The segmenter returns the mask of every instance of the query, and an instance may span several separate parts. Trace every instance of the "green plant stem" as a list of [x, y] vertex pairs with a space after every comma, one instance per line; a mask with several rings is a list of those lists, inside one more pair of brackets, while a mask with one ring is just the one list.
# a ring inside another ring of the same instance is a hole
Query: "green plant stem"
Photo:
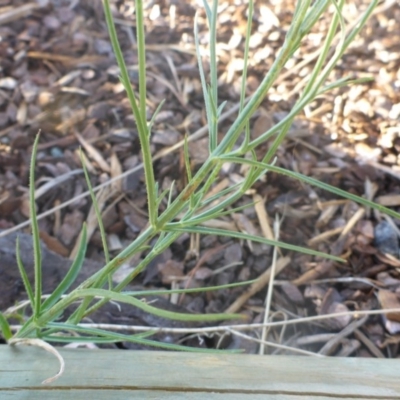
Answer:
[[[129, 75], [119, 43], [115, 26], [112, 16], [110, 7], [109, 0], [103, 0], [105, 15], [109, 32], [110, 38], [118, 65], [121, 73], [121, 79], [127, 94], [137, 126], [141, 149], [143, 157], [143, 164], [148, 201], [149, 221], [152, 227], [155, 227], [158, 213], [157, 206], [157, 194], [155, 190], [155, 180], [151, 153], [150, 148], [150, 135], [146, 120], [146, 83], [145, 76], [146, 66], [145, 53], [144, 32], [143, 15], [137, 17], [137, 25], [138, 47], [140, 79], [139, 83], [140, 99], [139, 109], [130, 81]], [[143, 13], [142, 5], [135, 11]]]
[[[146, 105], [147, 93], [146, 86], [146, 56], [145, 37], [145, 33], [143, 15], [143, 0], [135, 0], [136, 30], [136, 35], [139, 65], [139, 105], [141, 116], [142, 121], [147, 121], [146, 110]], [[150, 135], [150, 132], [147, 133]]]

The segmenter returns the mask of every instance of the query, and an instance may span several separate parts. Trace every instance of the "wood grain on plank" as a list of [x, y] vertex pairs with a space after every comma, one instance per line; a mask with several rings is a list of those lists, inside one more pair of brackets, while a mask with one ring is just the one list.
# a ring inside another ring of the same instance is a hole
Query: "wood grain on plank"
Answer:
[[5, 394], [21, 392], [25, 390], [41, 399], [40, 392], [47, 391], [51, 393], [61, 399], [65, 390], [71, 397], [71, 390], [83, 393], [89, 391], [96, 391], [95, 399], [111, 398], [118, 399], [122, 391], [129, 391], [129, 398], [144, 398], [237, 399], [241, 398], [290, 400], [299, 398], [306, 399], [345, 398], [370, 399], [400, 399], [399, 360], [389, 359], [323, 358], [311, 358], [296, 356], [216, 355], [188, 353], [105, 350], [61, 349], [61, 353], [65, 359], [66, 370], [63, 376], [49, 386], [44, 386], [40, 383], [58, 370], [57, 359], [39, 349], [31, 348], [0, 346], [0, 398], [6, 398]]

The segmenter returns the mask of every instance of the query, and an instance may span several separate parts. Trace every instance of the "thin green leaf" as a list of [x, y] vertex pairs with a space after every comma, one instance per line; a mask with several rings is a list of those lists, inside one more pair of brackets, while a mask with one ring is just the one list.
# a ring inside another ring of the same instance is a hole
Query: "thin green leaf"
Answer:
[[[235, 353], [241, 352], [241, 350], [220, 350], [197, 348], [155, 341], [142, 338], [141, 334], [132, 335], [120, 334], [120, 333], [93, 328], [89, 328], [72, 325], [70, 325], [51, 323], [50, 326], [55, 327], [61, 330], [67, 330], [74, 332], [93, 335], [91, 338], [93, 342], [101, 343], [120, 342], [126, 341], [148, 346], [156, 347], [170, 350], [195, 352], [220, 354]], [[68, 342], [61, 336], [46, 336], [45, 340], [57, 342]], [[79, 338], [86, 342], [85, 336], [80, 336], [76, 338], [68, 337], [68, 339], [79, 342]]]
[[272, 172], [278, 173], [309, 184], [348, 199], [365, 206], [370, 207], [395, 218], [400, 219], [400, 213], [394, 211], [388, 208], [374, 202], [348, 192], [325, 183], [313, 178], [282, 168], [263, 163], [257, 162], [252, 160], [248, 160], [236, 157], [227, 157], [223, 156], [220, 158], [227, 161], [258, 166], [262, 167]]
[[209, 124], [209, 152], [210, 154], [214, 151], [217, 146], [218, 134], [217, 126], [218, 122], [217, 118], [218, 110], [217, 104], [214, 98], [214, 94], [213, 87], [208, 85], [208, 88], [207, 93], [209, 97], [210, 110], [211, 112]]
[[143, 0], [135, 0], [136, 31], [136, 37], [138, 57], [139, 73], [139, 99], [140, 97], [139, 105], [142, 121], [146, 121], [146, 100], [147, 96], [146, 91], [147, 91], [146, 84], [146, 53], [145, 36], [144, 19]]
[[227, 103], [227, 101], [223, 101], [220, 105], [217, 110], [217, 118], [219, 118], [221, 116], [222, 112], [225, 107]]
[[214, 291], [224, 289], [237, 287], [247, 285], [254, 284], [257, 280], [249, 280], [247, 281], [239, 282], [228, 284], [216, 286], [204, 287], [185, 289], [152, 290], [134, 291], [125, 291], [121, 293], [131, 296], [157, 296], [175, 294], [186, 294], [203, 292]]
[[207, 1], [205, 0], [203, 0], [203, 5], [205, 9], [208, 21], [211, 21], [212, 17], [212, 12], [210, 6], [209, 6]]
[[222, 236], [252, 241], [282, 248], [293, 251], [324, 258], [340, 262], [345, 262], [341, 258], [324, 253], [306, 248], [274, 240], [267, 239], [262, 237], [239, 232], [231, 231], [215, 228], [206, 227], [190, 226], [185, 226], [182, 228], [176, 228], [173, 230], [177, 232], [181, 232], [196, 233], [206, 235], [213, 235]]
[[39, 144], [40, 132], [36, 136], [32, 149], [30, 168], [29, 191], [29, 203], [33, 243], [34, 261], [34, 304], [33, 313], [36, 318], [40, 315], [41, 307], [42, 285], [42, 259], [40, 241], [39, 229], [36, 211], [35, 192], [35, 167], [38, 144]]
[[0, 313], [0, 329], [2, 332], [3, 336], [5, 339], [7, 341], [13, 337], [9, 324], [7, 320], [1, 312]]
[[73, 294], [73, 298], [90, 297], [98, 297], [132, 305], [144, 311], [157, 316], [168, 319], [184, 321], [218, 321], [239, 318], [243, 317], [239, 314], [204, 314], [202, 315], [177, 313], [165, 310], [159, 309], [134, 298], [123, 294], [101, 289], [82, 289], [80, 290], [76, 290]]
[[216, 52], [217, 40], [217, 22], [218, 0], [213, 0], [212, 3], [211, 18], [209, 21], [209, 45], [210, 67], [210, 88], [209, 92], [211, 96], [212, 112], [212, 119], [209, 124], [209, 132], [210, 154], [214, 151], [217, 146], [218, 140], [218, 119], [217, 115], [218, 101], [218, 65]]
[[353, 85], [355, 84], [359, 85], [373, 81], [374, 81], [374, 77], [367, 77], [355, 79], [351, 79], [350, 77], [345, 77], [325, 86], [318, 91], [317, 96], [319, 96], [335, 89], [345, 86]]
[[233, 214], [244, 210], [250, 207], [256, 203], [252, 202], [244, 205], [240, 206], [224, 211], [222, 211], [219, 209], [213, 213], [202, 214], [200, 215], [196, 215], [191, 218], [187, 219], [183, 219], [178, 222], [173, 222], [166, 225], [166, 229], [173, 231], [175, 226], [179, 227], [199, 225], [207, 221], [220, 218], [220, 217]]
[[171, 190], [168, 188], [169, 189], [165, 189], [160, 195], [157, 200], [157, 205], [158, 207], [169, 192]]
[[199, 72], [205, 106], [206, 113], [208, 126], [209, 130], [209, 135], [212, 134], [212, 128], [211, 124], [212, 118], [212, 111], [210, 101], [211, 94], [208, 93], [208, 86], [206, 82], [202, 59], [200, 50], [200, 46], [198, 28], [198, 13], [196, 13], [194, 20], [194, 35], [196, 54], [198, 62]]
[[192, 179], [192, 173], [190, 164], [190, 160], [188, 144], [188, 140], [187, 135], [185, 135], [184, 140], [184, 158], [186, 170], [188, 181], [189, 183]]
[[167, 207], [169, 207], [172, 202], [172, 198], [174, 186], [175, 185], [175, 181], [174, 179], [171, 183], [171, 187], [170, 185], [168, 200]]
[[[252, 23], [254, 7], [254, 1], [250, 0], [248, 7], [248, 14], [246, 32], [244, 51], [244, 60], [243, 71], [241, 77], [240, 105], [239, 114], [243, 110], [245, 102], [246, 95], [247, 79], [247, 74], [249, 55], [249, 49], [251, 34]], [[250, 140], [250, 125], [248, 120], [245, 126], [245, 135], [244, 140], [241, 146], [244, 152]]]
[[[345, 29], [343, 17], [340, 14], [340, 10], [337, 5], [335, 0], [330, 1], [334, 6], [336, 10], [332, 19], [331, 18], [331, 23], [320, 53], [316, 63], [305, 87], [304, 92], [305, 94], [314, 91], [315, 93], [323, 82], [320, 81], [318, 85], [314, 85], [321, 70], [328, 57], [329, 52], [331, 49], [331, 45], [336, 33], [338, 24], [340, 22], [342, 30], [341, 31], [340, 41], [336, 49], [338, 53], [344, 44], [345, 40]], [[343, 5], [343, 0], [341, 0], [341, 8]]]
[[235, 185], [229, 186], [223, 190], [211, 196], [204, 199], [201, 205], [202, 208], [214, 202], [219, 200], [220, 198], [241, 187], [241, 183], [236, 183]]
[[86, 225], [84, 222], [82, 229], [80, 237], [80, 241], [78, 251], [76, 256], [68, 272], [62, 281], [52, 293], [44, 302], [41, 309], [47, 309], [53, 306], [70, 287], [75, 281], [82, 267], [85, 257], [87, 245], [87, 230]]
[[106, 234], [104, 226], [102, 219], [101, 211], [99, 207], [97, 199], [90, 181], [90, 179], [84, 159], [81, 147], [79, 153], [81, 162], [84, 172], [86, 183], [88, 187], [95, 212], [97, 221], [99, 227], [105, 259], [106, 263], [110, 263], [110, 258]]
[[24, 286], [28, 296], [28, 298], [31, 304], [32, 310], [36, 309], [35, 308], [35, 299], [31, 284], [27, 275], [26, 270], [23, 264], [21, 257], [19, 240], [19, 236], [17, 236], [16, 243], [16, 257], [17, 263], [21, 277], [23, 281]]
[[165, 99], [163, 99], [157, 107], [148, 125], [149, 136], [151, 133], [151, 131], [156, 118], [165, 102]]

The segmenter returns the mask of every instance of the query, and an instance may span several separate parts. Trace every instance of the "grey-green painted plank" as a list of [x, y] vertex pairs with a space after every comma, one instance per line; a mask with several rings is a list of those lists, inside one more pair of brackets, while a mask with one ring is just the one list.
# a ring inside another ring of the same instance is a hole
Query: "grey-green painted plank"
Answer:
[[[400, 399], [400, 360], [390, 359], [328, 358], [314, 358], [294, 356], [218, 355], [211, 355], [188, 353], [141, 351], [61, 349], [61, 354], [65, 357], [66, 369], [64, 375], [49, 387], [56, 389], [95, 389], [99, 388], [125, 390], [157, 390], [173, 392], [209, 392], [260, 395], [301, 395], [310, 399], [316, 396], [341, 397], [392, 399]], [[16, 347], [0, 346], [0, 399], [4, 389], [13, 390], [27, 389], [32, 392], [43, 387], [39, 382], [55, 374], [58, 368], [58, 362], [53, 356], [40, 349], [29, 347]]]
[[[302, 396], [279, 394], [268, 395], [262, 394], [226, 393], [190, 392], [185, 392], [151, 391], [153, 390], [145, 391], [140, 390], [136, 391], [128, 390], [71, 390], [66, 389], [62, 390], [39, 390], [35, 391], [25, 390], [6, 392], [0, 390], [1, 400], [97, 400], [191, 400], [285, 400], [307, 400]], [[327, 397], [313, 396], [311, 400], [332, 400], [332, 397]], [[340, 397], [340, 400], [355, 400], [354, 397]], [[377, 399], [369, 397], [368, 400], [372, 400]]]

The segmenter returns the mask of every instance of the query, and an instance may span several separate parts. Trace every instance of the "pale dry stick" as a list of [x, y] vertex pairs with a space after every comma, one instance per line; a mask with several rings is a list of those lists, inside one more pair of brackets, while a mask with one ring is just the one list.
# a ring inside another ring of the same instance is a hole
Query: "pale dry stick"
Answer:
[[76, 169], [66, 173], [53, 178], [35, 190], [35, 200], [37, 200], [51, 189], [52, 189], [69, 179], [75, 175], [83, 173], [83, 169]]
[[295, 339], [294, 344], [298, 345], [299, 346], [309, 345], [317, 343], [326, 342], [330, 340], [337, 335], [333, 333], [325, 333], [323, 334], [318, 334], [305, 336]]
[[102, 154], [81, 135], [76, 131], [74, 133], [76, 137], [82, 146], [91, 158], [95, 161], [102, 171], [106, 173], [110, 173], [111, 171], [110, 167], [106, 160], [103, 158]]
[[4, 12], [0, 13], [0, 26], [14, 21], [16, 20], [20, 20], [25, 17], [26, 17], [31, 14], [32, 11], [38, 8], [40, 8], [40, 5], [36, 3], [29, 3], [18, 7], [14, 7]]
[[211, 276], [217, 275], [223, 272], [224, 271], [234, 267], [243, 265], [243, 262], [239, 261], [235, 261], [237, 262], [232, 262], [221, 267], [216, 269], [217, 270], [212, 271]]
[[320, 349], [319, 354], [326, 355], [333, 353], [339, 344], [342, 339], [348, 336], [361, 326], [365, 324], [365, 323], [368, 318], [368, 314], [359, 320], [356, 320], [347, 325], [342, 331], [337, 334], [331, 339]]
[[356, 224], [359, 220], [361, 220], [365, 213], [365, 208], [359, 208], [353, 216], [352, 216], [343, 229], [342, 232], [339, 237], [338, 240], [343, 239], [351, 230]]
[[35, 51], [30, 51], [26, 54], [28, 58], [38, 59], [48, 61], [57, 61], [69, 65], [78, 67], [79, 66], [87, 66], [88, 63], [95, 63], [105, 61], [108, 59], [104, 56], [92, 55], [86, 55], [79, 57], [75, 57], [66, 55], [49, 53], [45, 52]]
[[[280, 315], [281, 315], [283, 320], [286, 321], [288, 320], [288, 314], [283, 310], [278, 310], [271, 314], [270, 318], [269, 319], [270, 322], [274, 321], [274, 318]], [[284, 341], [284, 337], [287, 327], [286, 325], [282, 325], [282, 327], [280, 330], [278, 342], [280, 344], [285, 344]], [[270, 354], [277, 354], [279, 353], [279, 349], [277, 349]], [[295, 336], [299, 334], [300, 333], [296, 333]], [[289, 340], [293, 341], [293, 338]], [[275, 282], [274, 280], [274, 284], [275, 286]]]
[[[268, 283], [271, 277], [272, 266], [263, 273], [258, 277], [257, 281], [252, 284], [247, 291], [246, 291], [231, 304], [225, 311], [225, 313], [234, 313], [240, 310], [243, 305], [255, 294], [264, 288]], [[290, 257], [284, 257], [277, 260], [275, 267], [276, 275], [277, 275], [290, 263], [291, 259]], [[265, 324], [261, 324], [261, 326], [268, 326]]]
[[[260, 323], [227, 325], [223, 326], [216, 326], [201, 328], [169, 328], [129, 325], [101, 324], [92, 323], [90, 324], [83, 323], [76, 325], [83, 328], [94, 328], [115, 331], [119, 331], [123, 330], [131, 332], [152, 332], [155, 334], [159, 333], [176, 334], [204, 334], [204, 335], [222, 332], [226, 331], [228, 329], [241, 330], [239, 331], [252, 330], [262, 328], [265, 326], [270, 327], [277, 327], [287, 325], [293, 325], [303, 323], [313, 323], [327, 319], [348, 316], [352, 316], [357, 317], [361, 316], [382, 315], [392, 313], [400, 313], [400, 308], [392, 308], [394, 309], [376, 310], [352, 311], [320, 315], [316, 316], [300, 318], [290, 320], [271, 322], [266, 324]], [[17, 331], [21, 329], [23, 325], [10, 325], [10, 329], [13, 331]], [[7, 310], [3, 315], [9, 315], [9, 311]], [[31, 303], [26, 300], [27, 305]]]
[[[271, 308], [272, 296], [273, 292], [274, 280], [276, 272], [276, 266], [277, 262], [278, 250], [277, 246], [274, 246], [273, 253], [270, 278], [269, 280], [265, 303], [264, 319], [263, 321], [265, 325], [269, 320], [269, 315]], [[259, 352], [260, 356], [265, 354], [265, 346], [264, 342], [266, 342], [267, 333], [269, 330], [266, 326], [262, 330], [261, 338], [262, 342], [260, 346]], [[277, 242], [279, 240], [280, 224], [279, 217], [277, 213], [274, 224], [274, 238]]]
[[[42, 213], [37, 216], [38, 221], [39, 220], [54, 213], [58, 210], [62, 209], [75, 202], [90, 195], [90, 191], [86, 191], [65, 202]], [[93, 191], [96, 192], [102, 188], [108, 186], [114, 182], [140, 170], [144, 167], [142, 163], [124, 172], [120, 175], [110, 179], [107, 181], [93, 188]], [[174, 145], [160, 151], [153, 157], [153, 161], [156, 161], [180, 148], [184, 146], [184, 140], [182, 140]], [[0, 232], [0, 237], [4, 237], [11, 233], [19, 230], [30, 225], [32, 221], [29, 219], [9, 229]], [[204, 126], [188, 137], [188, 142], [200, 139], [208, 132], [208, 127]], [[235, 104], [231, 109], [222, 114], [219, 120], [221, 122], [225, 120], [239, 110], [239, 104]], [[246, 102], [251, 98], [247, 97]]]
[[270, 240], [274, 240], [274, 235], [268, 220], [268, 215], [265, 206], [265, 199], [262, 198], [259, 194], [255, 193], [253, 196], [254, 206], [260, 225], [264, 237]]
[[288, 138], [293, 140], [296, 144], [300, 144], [305, 147], [316, 153], [320, 155], [324, 154], [324, 151], [312, 145], [306, 141], [302, 139], [296, 138], [290, 138], [288, 134]]
[[165, 53], [163, 55], [166, 60], [169, 67], [174, 80], [176, 89], [180, 96], [182, 96], [182, 87], [181, 82], [179, 79], [177, 71], [173, 60], [169, 55]]
[[321, 213], [318, 218], [315, 225], [317, 228], [321, 228], [325, 226], [326, 226], [336, 213], [339, 207], [338, 205], [332, 205], [328, 207], [322, 208], [321, 209], [321, 204], [318, 200], [316, 203], [317, 207], [321, 210]]
[[232, 333], [232, 334], [245, 339], [251, 341], [258, 343], [260, 343], [262, 347], [268, 346], [283, 350], [301, 354], [310, 356], [319, 357], [325, 357], [323, 355], [300, 349], [268, 341], [255, 338], [237, 331], [233, 329], [228, 329], [228, 332]]
[[400, 205], [400, 195], [396, 195], [396, 194], [391, 193], [389, 194], [380, 196], [375, 199], [376, 203], [386, 207], [396, 207]]
[[315, 245], [321, 242], [323, 242], [327, 240], [333, 236], [340, 234], [343, 230], [343, 227], [339, 227], [327, 231], [315, 236], [307, 241], [307, 245], [310, 247]]
[[378, 358], [386, 358], [384, 355], [374, 343], [359, 329], [354, 330], [354, 336], [363, 343], [374, 356]]
[[391, 168], [383, 165], [376, 162], [370, 161], [368, 161], [367, 164], [372, 166], [377, 169], [378, 169], [399, 180], [400, 180], [400, 171], [395, 171]]
[[348, 357], [353, 353], [358, 350], [361, 346], [361, 344], [358, 340], [345, 338], [342, 342], [342, 346], [340, 350], [335, 354], [335, 357]]

